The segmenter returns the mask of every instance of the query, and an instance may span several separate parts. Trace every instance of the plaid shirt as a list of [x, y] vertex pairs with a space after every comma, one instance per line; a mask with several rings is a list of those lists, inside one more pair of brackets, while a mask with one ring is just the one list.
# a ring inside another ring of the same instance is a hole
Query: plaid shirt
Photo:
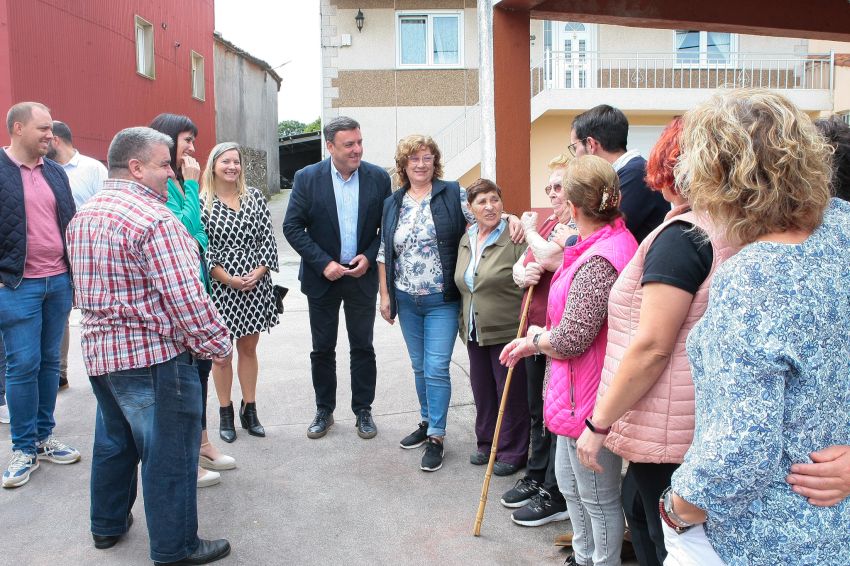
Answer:
[[75, 286], [76, 305], [82, 310], [82, 349], [89, 376], [97, 376], [116, 371], [147, 367], [164, 362], [187, 350], [202, 358], [230, 355], [232, 348], [230, 336], [198, 277], [199, 267], [198, 246], [182, 225], [165, 206], [166, 197], [140, 184], [125, 180], [109, 179], [104, 184], [103, 190], [84, 205], [72, 219], [67, 232], [68, 247]]

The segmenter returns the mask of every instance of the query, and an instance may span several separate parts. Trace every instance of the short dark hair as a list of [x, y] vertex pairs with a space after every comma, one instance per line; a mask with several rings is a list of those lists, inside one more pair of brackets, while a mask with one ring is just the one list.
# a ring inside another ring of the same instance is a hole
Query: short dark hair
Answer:
[[7, 113], [7, 129], [10, 135], [13, 133], [13, 127], [16, 122], [27, 123], [32, 116], [32, 110], [37, 107], [49, 113], [50, 109], [42, 103], [34, 102], [21, 102], [12, 106]]
[[63, 122], [53, 120], [53, 135], [62, 139], [69, 144], [73, 144], [71, 131], [67, 124]]
[[171, 147], [174, 143], [168, 136], [156, 130], [145, 127], [134, 127], [121, 130], [115, 136], [110, 144], [108, 151], [108, 162], [110, 177], [117, 171], [126, 170], [131, 159], [137, 159], [141, 161], [149, 160], [154, 146], [161, 144]]
[[834, 115], [830, 117], [816, 120], [815, 125], [828, 144], [833, 147], [834, 152], [832, 158], [832, 173], [831, 182], [835, 196], [850, 202], [850, 126], [841, 117]]
[[170, 148], [171, 162], [171, 166], [178, 180], [182, 184], [183, 180], [181, 171], [177, 161], [176, 154], [179, 134], [189, 131], [193, 136], [197, 137], [198, 133], [198, 129], [189, 117], [183, 115], [179, 115], [168, 113], [161, 113], [151, 122], [149, 127], [171, 137], [173, 143]]
[[471, 204], [478, 195], [491, 192], [495, 192], [501, 200], [502, 196], [502, 192], [499, 186], [494, 182], [488, 179], [480, 178], [471, 183], [466, 190], [468, 204]]
[[575, 132], [576, 138], [583, 142], [589, 137], [593, 137], [602, 147], [606, 152], [626, 151], [629, 126], [628, 121], [623, 112], [609, 105], [602, 104], [582, 113], [575, 117], [572, 123], [572, 128]]
[[358, 129], [360, 128], [360, 124], [355, 120], [346, 116], [339, 116], [329, 121], [323, 128], [323, 134], [326, 142], [330, 142], [333, 143], [336, 133], [343, 131], [348, 131]]

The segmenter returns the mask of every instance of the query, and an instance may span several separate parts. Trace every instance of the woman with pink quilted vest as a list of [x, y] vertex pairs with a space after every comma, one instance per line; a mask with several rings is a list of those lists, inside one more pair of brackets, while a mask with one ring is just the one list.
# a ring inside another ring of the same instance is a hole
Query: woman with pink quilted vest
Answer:
[[716, 236], [707, 237], [713, 230], [706, 220], [693, 214], [687, 201], [677, 189], [672, 171], [679, 159], [682, 118], [676, 118], [664, 131], [650, 154], [647, 164], [647, 185], [660, 192], [673, 207], [663, 223], [647, 236], [611, 292], [609, 303], [609, 326], [607, 352], [591, 428], [585, 429], [578, 441], [579, 460], [588, 469], [600, 470], [599, 454], [607, 448], [630, 462], [622, 485], [624, 510], [632, 535], [632, 543], [641, 566], [661, 566], [666, 556], [658, 502], [692, 441], [694, 429], [694, 388], [684, 344], [689, 331], [705, 312], [712, 275], [717, 266], [736, 251]]
[[499, 360], [510, 367], [526, 356], [543, 353], [550, 357], [544, 403], [544, 417], [547, 428], [557, 436], [555, 465], [557, 482], [566, 500], [574, 534], [572, 543], [574, 552], [566, 564], [604, 566], [619, 565], [624, 524], [620, 498], [621, 457], [605, 450], [600, 456], [603, 470], [595, 474], [578, 463], [575, 442], [585, 428], [585, 420], [592, 415], [600, 379], [607, 340], [608, 296], [619, 274], [634, 254], [638, 244], [626, 227], [619, 208], [620, 192], [617, 174], [608, 162], [597, 156], [578, 157], [567, 165], [562, 187], [568, 201], [563, 222], [572, 216], [579, 231], [577, 244], [565, 248], [563, 264], [553, 277], [549, 293], [546, 329], [530, 326], [526, 338], [514, 340], [503, 349]]

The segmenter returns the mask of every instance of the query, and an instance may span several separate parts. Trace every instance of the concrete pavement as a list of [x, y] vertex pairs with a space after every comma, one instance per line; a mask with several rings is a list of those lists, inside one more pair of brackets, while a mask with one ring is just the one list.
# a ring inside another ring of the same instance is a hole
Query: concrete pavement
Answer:
[[[373, 411], [379, 434], [372, 441], [358, 438], [350, 405], [347, 338], [341, 322], [338, 355], [339, 384], [336, 423], [324, 439], [308, 440], [305, 431], [315, 412], [309, 369], [310, 338], [306, 299], [297, 288], [298, 257], [285, 242], [280, 231], [287, 195], [277, 195], [270, 201], [282, 266], [274, 281], [290, 288], [281, 324], [259, 340], [258, 414], [268, 433], [265, 440], [248, 436], [240, 427], [236, 443], [228, 445], [218, 439], [218, 404], [211, 385], [208, 414], [210, 435], [220, 448], [237, 459], [238, 469], [222, 472], [222, 484], [198, 491], [199, 533], [203, 538], [229, 538], [234, 552], [217, 564], [286, 565], [335, 564], [505, 564], [562, 564], [568, 553], [553, 546], [553, 537], [570, 528], [568, 521], [531, 529], [514, 525], [498, 498], [522, 475], [492, 478], [481, 538], [471, 536], [485, 468], [469, 465], [468, 456], [476, 449], [473, 424], [475, 411], [468, 379], [468, 361], [464, 347], [457, 341], [452, 364], [453, 389], [443, 469], [431, 474], [419, 470], [420, 450], [401, 450], [397, 444], [420, 421], [410, 366], [400, 329], [377, 317], [374, 342], [378, 361], [378, 385]], [[93, 548], [88, 519], [90, 467], [96, 404], [83, 368], [79, 344], [79, 325], [71, 327], [70, 389], [58, 394], [56, 436], [81, 450], [83, 462], [69, 467], [43, 463], [24, 487], [0, 492], [0, 564], [46, 564], [129, 565], [150, 563], [142, 493], [134, 506], [135, 524], [125, 538], [112, 549], [100, 551]], [[0, 425], [0, 458], [5, 467], [11, 451], [7, 425]], [[234, 384], [234, 400], [242, 398]]]

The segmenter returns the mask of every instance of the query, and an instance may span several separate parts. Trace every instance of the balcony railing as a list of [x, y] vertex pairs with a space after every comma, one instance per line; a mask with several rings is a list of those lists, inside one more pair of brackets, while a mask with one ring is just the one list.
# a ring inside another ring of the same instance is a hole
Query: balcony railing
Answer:
[[463, 113], [432, 137], [440, 149], [443, 163], [447, 162], [459, 154], [481, 136], [481, 111], [480, 104], [465, 108]]
[[773, 54], [733, 53], [721, 55], [708, 53], [688, 54], [685, 61], [682, 54], [664, 53], [625, 54], [590, 52], [579, 53], [550, 52], [531, 68], [531, 93], [532, 97], [544, 90], [600, 88], [615, 89], [703, 89], [742, 87], [746, 86], [776, 89], [832, 90], [834, 60], [832, 54]]

